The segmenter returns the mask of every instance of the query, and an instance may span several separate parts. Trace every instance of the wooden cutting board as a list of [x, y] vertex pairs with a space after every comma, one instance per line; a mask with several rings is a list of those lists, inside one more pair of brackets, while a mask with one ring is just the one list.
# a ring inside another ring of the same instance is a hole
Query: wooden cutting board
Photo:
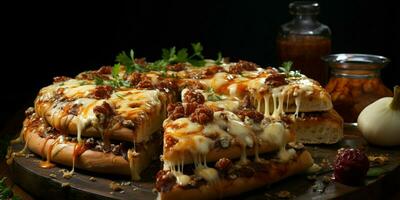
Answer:
[[[275, 184], [242, 194], [233, 199], [280, 199], [278, 193], [287, 190], [290, 194], [290, 198], [296, 197], [296, 199], [330, 199], [334, 198], [347, 199], [358, 199], [362, 198], [373, 199], [386, 199], [399, 189], [400, 181], [400, 147], [392, 148], [379, 148], [368, 145], [355, 128], [347, 127], [345, 130], [345, 137], [340, 143], [333, 145], [310, 145], [306, 146], [313, 156], [315, 162], [323, 166], [329, 166], [313, 178], [308, 174], [302, 174], [290, 177]], [[70, 167], [58, 166], [51, 169], [42, 169], [37, 165], [41, 158], [35, 156], [27, 158], [18, 156], [10, 167], [13, 181], [19, 185], [33, 196], [42, 199], [93, 199], [155, 199], [157, 194], [153, 192], [155, 174], [162, 164], [156, 161], [143, 173], [143, 180], [139, 182], [130, 182], [128, 177], [109, 176], [101, 175], [79, 170], [77, 170], [74, 176], [70, 179], [62, 178], [61, 169], [70, 169]], [[378, 177], [370, 177], [366, 179], [365, 184], [357, 187], [344, 185], [339, 183], [331, 182], [324, 183], [324, 179], [328, 179], [332, 176], [332, 171], [330, 167], [336, 155], [337, 149], [343, 147], [358, 147], [367, 149], [368, 155], [388, 155], [390, 161], [378, 167], [382, 170], [386, 170], [385, 174]], [[122, 191], [112, 191], [109, 184], [113, 181], [117, 183], [122, 183]], [[14, 149], [22, 149], [22, 144], [14, 145]]]

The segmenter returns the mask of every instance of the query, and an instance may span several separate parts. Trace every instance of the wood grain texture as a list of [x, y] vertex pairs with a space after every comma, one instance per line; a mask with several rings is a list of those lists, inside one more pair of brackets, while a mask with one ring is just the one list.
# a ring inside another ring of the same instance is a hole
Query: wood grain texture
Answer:
[[[284, 180], [268, 187], [264, 187], [241, 195], [230, 199], [279, 199], [276, 194], [281, 191], [289, 191], [291, 195], [297, 199], [396, 199], [399, 195], [397, 186], [400, 184], [400, 147], [394, 148], [381, 148], [370, 146], [361, 138], [356, 130], [347, 128], [345, 137], [340, 143], [333, 145], [314, 145], [305, 147], [311, 152], [316, 163], [321, 163], [323, 159], [332, 165], [337, 149], [344, 147], [354, 147], [365, 148], [369, 154], [388, 154], [390, 158], [389, 162], [381, 167], [389, 171], [386, 175], [376, 178], [368, 178], [362, 186], [355, 187], [333, 182], [325, 185], [324, 192], [315, 191], [312, 186], [317, 183], [322, 183], [324, 176], [332, 176], [332, 171], [328, 169], [316, 177], [317, 181], [308, 180], [306, 174], [297, 175]], [[156, 199], [156, 194], [152, 190], [154, 183], [154, 176], [156, 172], [162, 165], [158, 162], [153, 163], [150, 168], [143, 173], [144, 177], [141, 182], [135, 182], [130, 185], [122, 186], [123, 192], [112, 191], [109, 185], [112, 181], [119, 183], [129, 181], [128, 177], [108, 176], [100, 175], [80, 170], [70, 179], [62, 178], [62, 174], [59, 170], [65, 168], [62, 166], [58, 166], [52, 169], [42, 169], [37, 165], [41, 158], [35, 157], [27, 158], [18, 156], [10, 167], [12, 180], [22, 187], [15, 186], [17, 191], [22, 188], [35, 198], [46, 199], [86, 199]], [[60, 187], [64, 183], [69, 183], [71, 187]], [[90, 177], [95, 177], [95, 182], [90, 181]], [[15, 148], [21, 148], [23, 145], [16, 145]], [[53, 173], [56, 177], [49, 177]], [[2, 166], [2, 171], [6, 166]]]

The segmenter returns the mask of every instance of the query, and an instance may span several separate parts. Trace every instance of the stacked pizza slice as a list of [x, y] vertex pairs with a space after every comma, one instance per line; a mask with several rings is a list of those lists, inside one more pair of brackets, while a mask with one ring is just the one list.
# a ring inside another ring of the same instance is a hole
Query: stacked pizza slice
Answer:
[[[313, 165], [313, 161], [310, 155], [299, 141], [310, 143], [336, 143], [342, 136], [342, 123], [341, 119], [332, 108], [330, 97], [320, 85], [300, 74], [296, 76], [278, 72], [275, 68], [262, 69], [253, 63], [243, 61], [236, 63], [217, 66], [211, 66], [204, 70], [209, 73], [199, 78], [195, 88], [188, 87], [182, 90], [182, 102], [168, 105], [168, 116], [163, 125], [164, 131], [163, 168], [157, 175], [156, 187], [159, 192], [160, 199], [212, 199], [231, 196], [278, 181], [288, 176], [304, 171]], [[199, 76], [199, 69], [187, 69], [182, 78], [190, 79]]]
[[[162, 123], [166, 115], [166, 105], [175, 98], [173, 88], [169, 87], [168, 80], [160, 81], [150, 79], [157, 75], [147, 74], [142, 74], [137, 77], [130, 77], [131, 81], [136, 81], [147, 88], [138, 87], [134, 88], [120, 87], [95, 83], [94, 77], [99, 78], [103, 81], [111, 80], [111, 67], [104, 67], [96, 71], [85, 72], [79, 75], [74, 79], [63, 77], [56, 77], [53, 84], [41, 89], [35, 101], [35, 107], [28, 110], [22, 134], [29, 149], [46, 159], [40, 166], [46, 168], [52, 166], [51, 161], [74, 167], [65, 176], [70, 176], [76, 167], [95, 172], [115, 174], [131, 175], [133, 180], [140, 180], [140, 172], [147, 167], [150, 162], [159, 156], [159, 151], [162, 140], [160, 131]], [[153, 88], [162, 85], [163, 89], [158, 90]], [[122, 69], [120, 76], [124, 76]]]

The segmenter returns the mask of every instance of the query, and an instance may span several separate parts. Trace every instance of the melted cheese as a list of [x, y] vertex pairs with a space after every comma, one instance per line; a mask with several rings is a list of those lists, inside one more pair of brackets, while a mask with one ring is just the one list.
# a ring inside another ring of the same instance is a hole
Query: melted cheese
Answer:
[[130, 171], [132, 180], [136, 180], [134, 181], [140, 180], [140, 175], [138, 165], [135, 161], [135, 157], [139, 156], [139, 152], [138, 154], [135, 150], [129, 149], [127, 153], [128, 162], [129, 162]]
[[201, 177], [211, 184], [216, 183], [219, 179], [218, 171], [216, 169], [204, 166], [198, 166], [197, 168], [196, 166], [195, 173], [196, 175]]
[[190, 121], [190, 119], [188, 118], [180, 118], [176, 120], [166, 124], [165, 129], [165, 133], [167, 134], [171, 134], [175, 136], [182, 136], [190, 134], [199, 133], [204, 127], [200, 124]]
[[175, 174], [176, 179], [176, 183], [182, 186], [186, 186], [190, 181], [191, 180], [190, 176], [186, 175], [181, 172], [173, 172], [174, 176]]
[[219, 101], [206, 101], [205, 104], [206, 105], [211, 108], [215, 110], [221, 109], [225, 110], [234, 111], [238, 110], [239, 106], [239, 101], [237, 100], [221, 100]]
[[280, 160], [280, 162], [287, 162], [293, 158], [296, 154], [296, 151], [294, 149], [290, 149], [286, 150], [285, 147], [282, 147], [278, 153], [278, 157]]
[[283, 124], [279, 122], [272, 122], [266, 126], [263, 131], [259, 136], [259, 138], [263, 141], [271, 143], [276, 145], [280, 147], [285, 145], [287, 143], [288, 133]]

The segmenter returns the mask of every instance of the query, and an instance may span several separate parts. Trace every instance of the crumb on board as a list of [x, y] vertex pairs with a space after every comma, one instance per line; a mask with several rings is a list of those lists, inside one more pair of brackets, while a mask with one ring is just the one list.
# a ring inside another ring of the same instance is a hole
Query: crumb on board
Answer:
[[278, 192], [275, 194], [278, 198], [280, 198], [285, 199], [290, 198], [292, 197], [291, 193], [289, 191], [283, 190]]
[[112, 181], [109, 185], [110, 189], [112, 189], [114, 191], [121, 191], [122, 189], [121, 185], [119, 183]]
[[326, 184], [329, 184], [332, 180], [333, 179], [329, 176], [323, 176], [322, 178], [322, 182]]
[[65, 182], [61, 184], [61, 187], [64, 188], [70, 188], [71, 186], [69, 182]]
[[313, 181], [317, 179], [317, 176], [315, 175], [311, 175], [307, 176], [308, 181], [309, 180], [312, 180]]
[[93, 182], [97, 181], [96, 180], [96, 178], [94, 177], [90, 177], [89, 180]]
[[57, 175], [52, 173], [48, 175], [52, 178], [57, 178]]
[[381, 165], [382, 165], [388, 161], [389, 161], [389, 159], [388, 155], [384, 155], [383, 154], [379, 155], [372, 155], [368, 156], [368, 160], [371, 162]]

